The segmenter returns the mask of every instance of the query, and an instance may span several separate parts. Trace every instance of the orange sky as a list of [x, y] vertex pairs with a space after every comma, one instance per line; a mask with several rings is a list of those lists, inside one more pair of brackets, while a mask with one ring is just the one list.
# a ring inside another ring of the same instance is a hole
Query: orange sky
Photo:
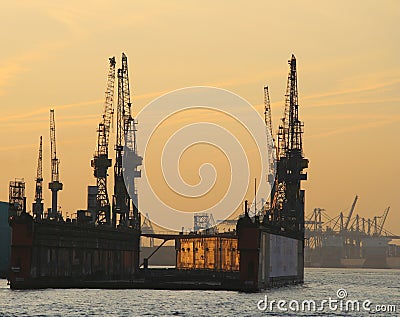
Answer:
[[45, 206], [50, 205], [47, 183], [49, 179], [48, 114], [50, 106], [56, 109], [57, 131], [57, 147], [60, 159], [60, 177], [65, 186], [59, 198], [64, 213], [86, 208], [86, 186], [94, 183], [90, 163], [95, 147], [97, 126], [103, 106], [108, 57], [116, 55], [119, 60], [122, 50], [128, 55], [134, 113], [163, 92], [194, 85], [210, 85], [228, 89], [248, 100], [262, 112], [262, 86], [269, 84], [275, 129], [282, 114], [287, 74], [287, 61], [294, 52], [298, 60], [300, 115], [305, 124], [305, 154], [310, 161], [309, 180], [305, 183], [307, 212], [316, 207], [325, 208], [331, 216], [348, 210], [356, 193], [360, 196], [356, 211], [366, 218], [381, 214], [387, 206], [392, 206], [386, 228], [400, 235], [400, 200], [397, 193], [400, 176], [400, 148], [397, 137], [400, 133], [400, 69], [398, 31], [400, 4], [396, 1], [338, 1], [333, 3], [326, 1], [287, 1], [283, 4], [273, 1], [236, 1], [232, 2], [192, 1], [114, 1], [78, 1], [58, 2], [50, 1], [24, 1], [3, 3], [1, 12], [0, 91], [0, 143], [1, 155], [0, 200], [8, 201], [8, 182], [15, 177], [25, 177], [29, 208], [32, 202], [39, 136], [44, 135]]

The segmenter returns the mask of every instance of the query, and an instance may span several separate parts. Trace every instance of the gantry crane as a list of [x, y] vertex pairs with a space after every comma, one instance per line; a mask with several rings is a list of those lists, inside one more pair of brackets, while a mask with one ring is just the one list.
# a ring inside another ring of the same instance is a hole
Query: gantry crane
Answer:
[[42, 168], [42, 136], [40, 136], [39, 154], [38, 157], [37, 173], [35, 181], [36, 182], [35, 191], [35, 200], [33, 204], [32, 209], [34, 216], [35, 219], [38, 220], [42, 219], [43, 213], [43, 206], [42, 187], [43, 183]]
[[97, 224], [107, 224], [111, 225], [111, 211], [107, 188], [107, 170], [112, 165], [111, 160], [108, 156], [109, 140], [109, 136], [114, 110], [114, 96], [115, 74], [115, 68], [116, 64], [115, 57], [109, 58], [109, 68], [107, 80], [107, 84], [103, 116], [97, 130], [98, 134], [97, 149], [91, 162], [91, 165], [94, 169], [94, 174], [97, 184], [96, 207], [95, 214]]
[[54, 109], [50, 109], [50, 130], [51, 152], [51, 181], [49, 184], [49, 188], [52, 193], [52, 206], [50, 212], [48, 212], [48, 219], [56, 219], [59, 217], [57, 207], [58, 191], [63, 189], [63, 184], [59, 180], [59, 165], [60, 161], [57, 157], [56, 150], [56, 143], [55, 124]]

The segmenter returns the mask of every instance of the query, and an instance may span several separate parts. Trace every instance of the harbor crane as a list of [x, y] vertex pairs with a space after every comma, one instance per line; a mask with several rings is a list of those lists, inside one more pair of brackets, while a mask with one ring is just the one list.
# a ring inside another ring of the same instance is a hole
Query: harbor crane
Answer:
[[[137, 206], [137, 194], [134, 179], [141, 176], [140, 172], [137, 168], [141, 165], [142, 161], [141, 157], [137, 155], [136, 142], [136, 123], [131, 114], [131, 107], [127, 57], [123, 52], [122, 57], [122, 66], [117, 71], [118, 82], [117, 124], [116, 142], [115, 146], [116, 156], [114, 168], [114, 189], [112, 213], [112, 224], [115, 228], [119, 219], [119, 225], [126, 226], [132, 226], [136, 228], [140, 228], [140, 217]], [[131, 200], [129, 194], [130, 192], [133, 200], [133, 216], [130, 215], [130, 206]], [[123, 158], [126, 163], [123, 167]], [[124, 171], [127, 177], [124, 178]]]
[[97, 148], [90, 165], [94, 168], [94, 175], [96, 179], [97, 190], [96, 199], [95, 222], [98, 224], [106, 224], [111, 225], [111, 210], [107, 188], [107, 177], [108, 175], [107, 170], [112, 164], [111, 160], [108, 155], [109, 143], [109, 137], [114, 111], [114, 102], [115, 70], [116, 64], [115, 57], [111, 57], [109, 60], [109, 67], [107, 79], [107, 83], [105, 96], [104, 111], [102, 116], [102, 120], [99, 124], [97, 132], [98, 132]]
[[307, 174], [302, 171], [308, 167], [308, 159], [304, 158], [302, 141], [303, 127], [303, 123], [299, 120], [298, 111], [297, 69], [295, 56], [293, 54], [291, 58], [288, 62], [290, 68], [289, 70], [285, 102], [285, 109], [281, 124], [278, 131], [277, 154], [277, 173], [271, 195], [272, 199], [272, 204], [271, 209], [266, 218], [267, 224], [273, 225], [295, 233], [304, 236], [304, 190], [301, 189], [301, 181], [307, 179]]
[[42, 189], [43, 185], [42, 164], [42, 136], [40, 136], [40, 140], [39, 151], [37, 169], [37, 173], [35, 181], [35, 198], [34, 202], [32, 206], [32, 209], [34, 216], [35, 219], [38, 220], [42, 219], [43, 215], [43, 202]]
[[56, 219], [59, 217], [57, 208], [58, 196], [58, 191], [63, 190], [63, 184], [59, 180], [59, 165], [60, 161], [57, 157], [56, 148], [56, 135], [54, 109], [50, 109], [50, 131], [51, 153], [51, 181], [49, 184], [49, 188], [52, 193], [52, 206], [48, 213], [48, 219]]

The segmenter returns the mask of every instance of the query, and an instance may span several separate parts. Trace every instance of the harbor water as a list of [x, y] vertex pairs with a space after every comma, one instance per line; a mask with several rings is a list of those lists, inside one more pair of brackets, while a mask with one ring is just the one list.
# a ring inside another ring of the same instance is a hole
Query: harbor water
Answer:
[[[400, 316], [400, 270], [346, 269], [328, 269], [306, 268], [305, 273], [305, 284], [268, 290], [258, 293], [244, 293], [220, 291], [172, 291], [150, 290], [108, 290], [86, 289], [54, 289], [23, 291], [13, 291], [8, 288], [6, 280], [0, 280], [0, 316], [132, 316], [136, 317], [147, 316], [180, 316], [184, 317], [239, 316], [295, 316], [299, 315], [310, 316], [372, 316]], [[357, 301], [359, 306], [357, 311]]]

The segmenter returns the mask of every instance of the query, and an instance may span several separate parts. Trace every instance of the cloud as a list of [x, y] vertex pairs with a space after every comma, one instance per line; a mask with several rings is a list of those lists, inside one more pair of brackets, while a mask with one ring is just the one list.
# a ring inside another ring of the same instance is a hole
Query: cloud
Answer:
[[[21, 64], [13, 62], [10, 63], [0, 67], [0, 87], [6, 85], [9, 80], [18, 74], [27, 70]], [[0, 91], [1, 94], [3, 94], [3, 91]]]
[[334, 135], [352, 132], [357, 131], [384, 126], [390, 124], [395, 123], [400, 121], [400, 116], [394, 116], [389, 119], [381, 120], [382, 121], [369, 122], [369, 123], [352, 126], [347, 127], [339, 129], [337, 129], [322, 133], [313, 135], [307, 135], [307, 139], [318, 139], [328, 137]]
[[[26, 119], [38, 116], [44, 114], [48, 114], [50, 109], [60, 110], [63, 109], [76, 108], [89, 105], [97, 104], [101, 104], [103, 100], [90, 100], [92, 101], [87, 101], [75, 103], [61, 105], [48, 107], [44, 107], [37, 110], [20, 114], [12, 115], [4, 117], [0, 117], [0, 122], [3, 121], [3, 122], [17, 120]], [[101, 117], [99, 113], [99, 118]]]
[[3, 88], [8, 85], [9, 85], [11, 80], [15, 78], [18, 75], [29, 70], [29, 68], [25, 65], [39, 58], [40, 54], [35, 51], [30, 51], [32, 52], [25, 53], [14, 57], [4, 61], [0, 67], [0, 94], [4, 94]]
[[[79, 124], [76, 120], [89, 119], [94, 119], [98, 118], [99, 122], [100, 122], [103, 109], [104, 99], [98, 99], [94, 100], [83, 101], [74, 103], [56, 105], [47, 107], [43, 107], [39, 109], [32, 111], [23, 113], [19, 113], [14, 115], [4, 116], [0, 117], [0, 122], [2, 122], [2, 126], [6, 125], [9, 126], [21, 126], [21, 120], [29, 120], [29, 124], [40, 123], [44, 121], [48, 121], [48, 114], [50, 109], [55, 109], [56, 112], [60, 110], [79, 108], [83, 106], [98, 105], [98, 114], [80, 115], [66, 115], [62, 116], [62, 120], [71, 120], [76, 119], [74, 123], [75, 124]], [[158, 91], [135, 96], [134, 95], [133, 100], [138, 100], [158, 97], [165, 93], [169, 91]]]
[[27, 148], [31, 148], [36, 147], [39, 145], [36, 143], [26, 143], [24, 144], [19, 144], [15, 145], [5, 146], [0, 147], [0, 151], [4, 152], [17, 150]]
[[45, 59], [52, 51], [65, 47], [66, 42], [61, 41], [55, 42], [47, 43], [37, 48], [30, 51], [13, 57], [5, 60], [0, 66], [0, 95], [4, 95], [4, 87], [10, 85], [15, 78], [22, 73], [26, 72], [30, 70], [29, 64]]
[[307, 109], [325, 107], [331, 107], [348, 105], [352, 105], [356, 104], [360, 105], [367, 104], [380, 104], [392, 102], [399, 102], [400, 98], [386, 98], [382, 99], [372, 99], [364, 100], [358, 99], [354, 100], [342, 101], [335, 101], [323, 103], [317, 103], [312, 105], [304, 104], [306, 105], [301, 105], [301, 108]]
[[347, 89], [330, 92], [326, 92], [324, 93], [305, 96], [301, 98], [303, 100], [316, 99], [335, 96], [350, 94], [361, 92], [365, 92], [378, 90], [384, 88], [392, 86], [396, 84], [400, 83], [400, 82], [399, 78], [395, 80], [379, 83], [375, 83], [377, 84], [362, 87], [354, 88]]

